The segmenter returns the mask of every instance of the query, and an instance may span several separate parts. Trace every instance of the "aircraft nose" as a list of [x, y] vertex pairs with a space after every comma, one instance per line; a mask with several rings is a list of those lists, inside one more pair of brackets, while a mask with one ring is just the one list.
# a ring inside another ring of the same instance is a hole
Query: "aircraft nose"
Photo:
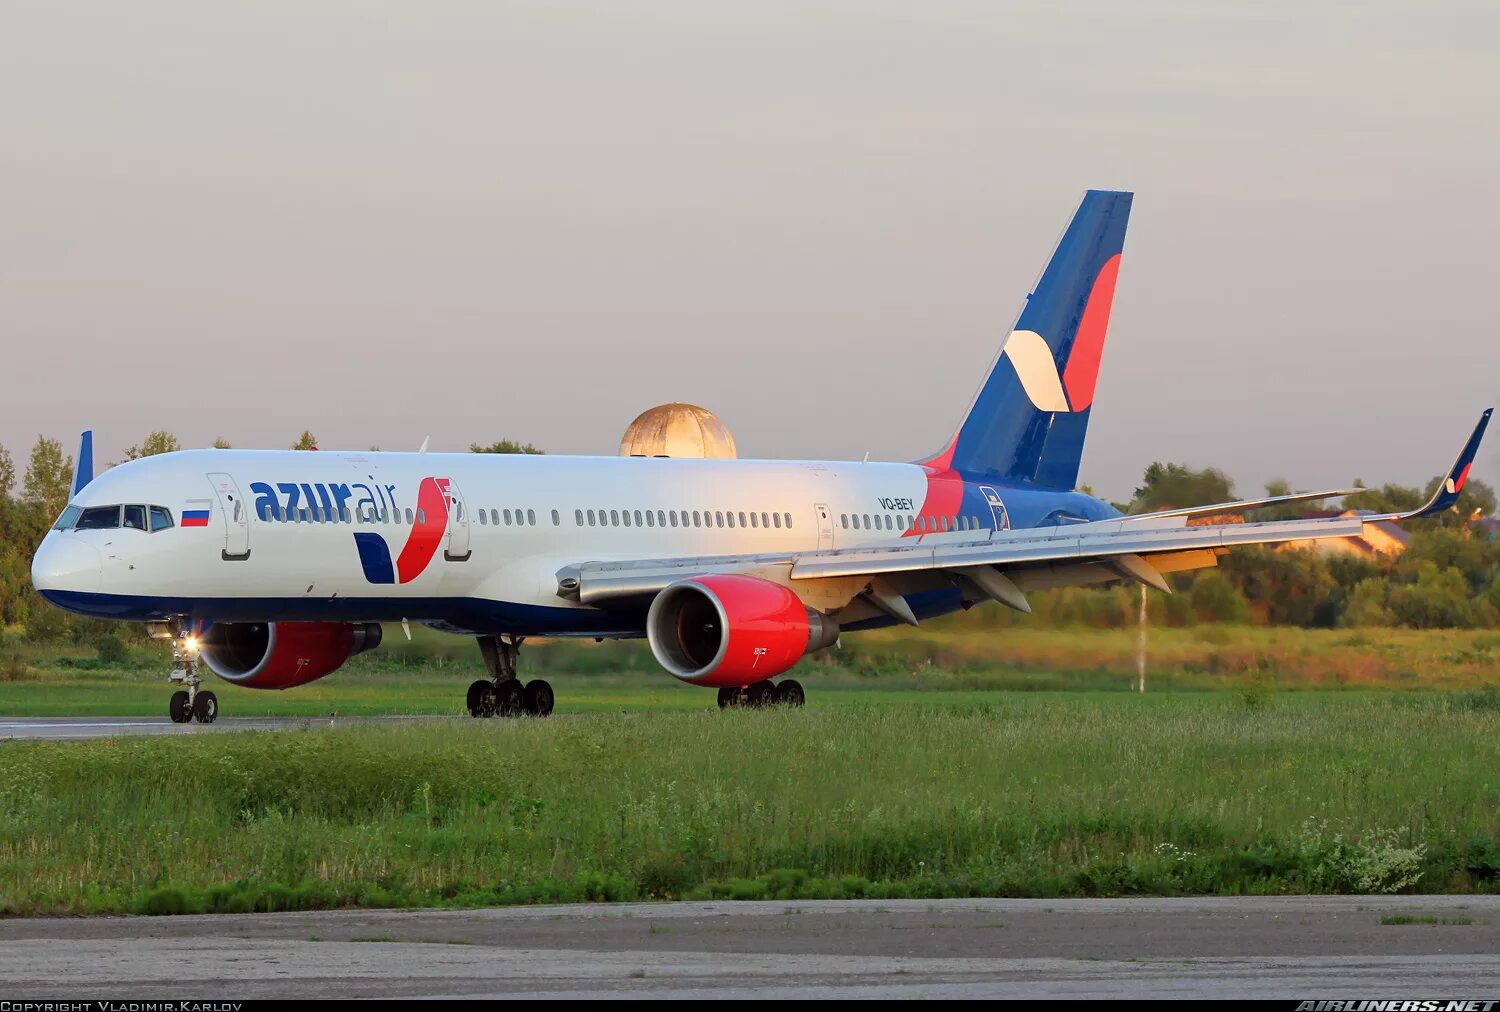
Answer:
[[68, 532], [62, 534], [54, 533], [46, 539], [34, 555], [31, 574], [34, 588], [45, 596], [49, 592], [97, 593], [101, 582], [102, 557], [94, 547]]

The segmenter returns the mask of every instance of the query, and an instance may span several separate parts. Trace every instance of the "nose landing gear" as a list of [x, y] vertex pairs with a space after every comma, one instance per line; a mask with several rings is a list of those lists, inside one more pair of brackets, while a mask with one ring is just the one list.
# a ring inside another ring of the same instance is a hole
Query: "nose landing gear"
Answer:
[[509, 634], [477, 637], [490, 679], [477, 680], [470, 685], [466, 697], [466, 706], [471, 716], [476, 718], [509, 717], [525, 715], [543, 717], [553, 713], [554, 695], [550, 684], [543, 680], [533, 680], [522, 685], [517, 673], [519, 650], [524, 638]]
[[174, 723], [187, 723], [195, 719], [204, 724], [215, 722], [218, 714], [216, 695], [210, 691], [201, 690], [201, 679], [198, 674], [199, 654], [198, 645], [195, 637], [183, 634], [173, 638], [173, 667], [169, 677], [170, 682], [182, 684], [185, 688], [172, 693], [169, 704], [169, 716]]
[[718, 690], [718, 708], [744, 707], [760, 709], [770, 706], [783, 706], [791, 708], [801, 708], [805, 703], [805, 692], [800, 683], [793, 679], [784, 679], [777, 684], [765, 679], [742, 687], [725, 687]]

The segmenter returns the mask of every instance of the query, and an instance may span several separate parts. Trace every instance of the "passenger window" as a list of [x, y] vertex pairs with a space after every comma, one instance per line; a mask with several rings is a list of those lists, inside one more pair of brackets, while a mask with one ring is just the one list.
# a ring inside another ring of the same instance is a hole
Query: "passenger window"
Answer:
[[649, 528], [655, 526], [655, 518], [652, 510], [646, 510], [645, 513], [646, 526]]
[[[416, 511], [417, 524], [425, 524], [426, 522], [425, 512], [422, 508], [418, 508]], [[481, 517], [483, 512], [481, 511]]]
[[719, 528], [724, 528], [724, 519], [722, 511], [715, 511], [715, 526]]
[[738, 514], [739, 524], [742, 528], [746, 526], [746, 515], [744, 511], [740, 511]]
[[693, 526], [696, 528], [700, 526], [700, 515], [699, 511], [695, 510], [692, 513], [692, 518]]
[[635, 526], [639, 527], [642, 526], [642, 514], [640, 510], [635, 510], [634, 513]]
[[668, 514], [670, 526], [674, 528], [678, 527], [678, 512], [675, 510], [670, 510]]
[[610, 526], [620, 526], [620, 518], [617, 510], [611, 510], [609, 514], [610, 518]]
[[154, 532], [171, 528], [173, 524], [171, 513], [163, 507], [157, 506], [150, 506], [150, 530]]
[[508, 526], [512, 523], [511, 511], [508, 508], [503, 510], [503, 516], [504, 524]]
[[779, 529], [781, 527], [781, 523], [782, 515], [779, 513], [772, 514], [772, 518], [774, 522], [774, 526]]
[[793, 515], [789, 512], [785, 514], [785, 525], [787, 529], [791, 529], [793, 526]]
[[851, 522], [852, 529], [859, 530], [859, 518], [858, 514], [853, 514], [851, 520], [852, 518], [852, 524]]
[[729, 528], [735, 528], [735, 515], [733, 511], [729, 511], [726, 515], [726, 521]]
[[122, 527], [146, 531], [146, 522], [145, 507], [141, 505], [128, 505], [123, 507], [124, 518]]
[[631, 511], [627, 509], [623, 511], [623, 524], [626, 528], [631, 526]]
[[769, 514], [763, 511], [760, 515], [761, 519], [761, 526], [768, 529], [771, 525]]
[[479, 517], [480, 525], [483, 526], [487, 525], [487, 511], [482, 508], [479, 512]]
[[590, 509], [587, 512], [587, 516], [588, 526], [592, 527], [596, 526], [596, 518], [594, 510]]
[[757, 513], [752, 510], [749, 514], [750, 527], [753, 529], [759, 526]]

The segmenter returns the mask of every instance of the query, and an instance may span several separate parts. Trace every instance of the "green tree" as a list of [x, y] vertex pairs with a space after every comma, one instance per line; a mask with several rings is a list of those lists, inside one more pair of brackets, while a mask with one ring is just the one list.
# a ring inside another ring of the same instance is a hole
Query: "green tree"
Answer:
[[1389, 610], [1401, 624], [1417, 628], [1471, 628], [1492, 623], [1495, 613], [1485, 598], [1474, 596], [1462, 573], [1454, 568], [1443, 568], [1428, 559], [1418, 563], [1416, 582], [1395, 586], [1389, 593]]
[[38, 508], [47, 519], [54, 518], [59, 514], [69, 499], [73, 464], [71, 456], [64, 453], [60, 442], [40, 435], [32, 450], [29, 465], [24, 478], [24, 499]]
[[543, 451], [528, 443], [524, 444], [508, 439], [502, 439], [485, 446], [473, 442], [469, 448], [469, 452], [476, 453], [522, 454], [543, 454]]
[[317, 440], [310, 430], [304, 430], [299, 439], [289, 448], [292, 450], [318, 450]]
[[1198, 574], [1194, 579], [1188, 593], [1194, 618], [1201, 622], [1243, 623], [1249, 618], [1250, 609], [1243, 595], [1223, 573], [1213, 570]]
[[[1368, 510], [1379, 513], [1406, 512], [1420, 507], [1429, 498], [1417, 489], [1393, 484], [1387, 484], [1377, 489], [1372, 489], [1345, 498], [1345, 508], [1359, 510]], [[1363, 488], [1363, 482], [1356, 480], [1353, 487]]]
[[227, 440], [222, 437], [217, 437], [212, 444], [213, 448], [220, 449], [227, 449], [231, 448], [231, 444]]
[[1231, 480], [1217, 468], [1195, 469], [1185, 464], [1154, 462], [1145, 469], [1142, 485], [1135, 490], [1130, 512], [1141, 513], [1225, 502], [1235, 499]]
[[127, 461], [149, 456], [178, 451], [182, 448], [178, 438], [163, 430], [157, 430], [150, 433], [141, 444], [132, 446], [125, 450], [125, 457]]
[[1397, 623], [1386, 603], [1389, 591], [1389, 580], [1376, 577], [1362, 580], [1353, 586], [1339, 620], [1339, 624], [1346, 627], [1387, 628]]
[[8, 498], [14, 485], [15, 479], [15, 469], [14, 462], [9, 452], [4, 446], [0, 444], [0, 500]]

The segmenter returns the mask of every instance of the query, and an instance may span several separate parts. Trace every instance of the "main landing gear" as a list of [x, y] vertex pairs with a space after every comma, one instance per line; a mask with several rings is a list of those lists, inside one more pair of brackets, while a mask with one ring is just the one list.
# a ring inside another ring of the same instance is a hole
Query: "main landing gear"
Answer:
[[173, 638], [173, 668], [169, 676], [169, 681], [183, 685], [184, 689], [176, 691], [170, 697], [169, 714], [173, 723], [188, 723], [196, 718], [201, 723], [206, 724], [214, 722], [218, 716], [217, 697], [212, 691], [201, 690], [201, 680], [198, 674], [199, 658], [199, 648], [195, 637], [184, 634]]
[[771, 706], [782, 706], [800, 709], [805, 703], [805, 692], [800, 683], [792, 679], [784, 679], [777, 684], [765, 679], [742, 687], [727, 687], [718, 689], [718, 706], [722, 709], [733, 707], [763, 708]]
[[554, 695], [550, 684], [543, 680], [533, 680], [523, 685], [517, 674], [518, 653], [524, 637], [506, 634], [477, 637], [490, 678], [473, 682], [467, 691], [466, 704], [469, 712], [474, 718], [508, 717], [524, 715], [543, 717], [553, 713]]

